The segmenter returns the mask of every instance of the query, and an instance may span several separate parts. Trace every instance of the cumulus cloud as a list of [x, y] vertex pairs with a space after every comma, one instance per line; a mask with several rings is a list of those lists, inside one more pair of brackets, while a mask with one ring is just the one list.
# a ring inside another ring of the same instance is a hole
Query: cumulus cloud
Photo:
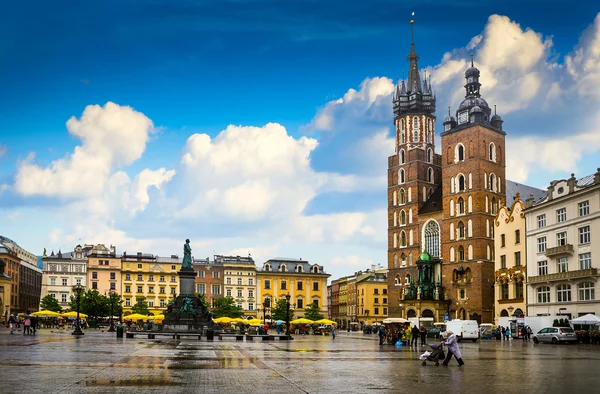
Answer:
[[569, 75], [573, 78], [578, 94], [582, 97], [590, 97], [600, 102], [600, 12], [596, 17], [593, 24], [588, 27], [583, 33], [579, 42], [573, 53], [566, 57], [565, 61]]

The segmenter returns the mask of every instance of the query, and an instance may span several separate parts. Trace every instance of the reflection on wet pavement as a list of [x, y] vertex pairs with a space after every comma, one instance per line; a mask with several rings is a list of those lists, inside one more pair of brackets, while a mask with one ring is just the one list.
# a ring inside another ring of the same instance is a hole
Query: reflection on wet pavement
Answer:
[[22, 387], [24, 382], [29, 392], [60, 393], [128, 393], [167, 392], [214, 393], [259, 393], [270, 392], [305, 393], [421, 392], [425, 390], [435, 392], [528, 392], [589, 392], [596, 384], [595, 367], [600, 360], [599, 346], [589, 345], [536, 345], [523, 341], [467, 343], [461, 344], [466, 365], [460, 369], [453, 360], [449, 367], [422, 366], [418, 358], [425, 348], [379, 346], [376, 341], [363, 336], [340, 335], [335, 339], [319, 336], [298, 336], [291, 342], [210, 342], [186, 339], [180, 340], [121, 340], [108, 333], [89, 332], [82, 338], [44, 332], [36, 337], [10, 336], [0, 330], [0, 378], [4, 387]]

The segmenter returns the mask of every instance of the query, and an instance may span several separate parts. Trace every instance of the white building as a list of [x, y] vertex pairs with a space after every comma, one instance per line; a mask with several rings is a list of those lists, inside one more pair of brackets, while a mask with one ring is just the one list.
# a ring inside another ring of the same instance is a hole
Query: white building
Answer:
[[44, 264], [42, 282], [42, 288], [41, 299], [50, 294], [58, 300], [63, 309], [68, 307], [70, 299], [73, 294], [72, 287], [78, 284], [87, 288], [87, 267], [88, 259], [87, 257], [93, 245], [85, 245], [84, 247], [77, 245], [73, 252], [63, 253], [60, 251], [55, 255], [53, 251], [50, 256], [44, 255], [42, 259]]
[[224, 296], [233, 298], [238, 306], [243, 310], [245, 316], [257, 316], [257, 308], [260, 301], [257, 297], [257, 287], [256, 266], [254, 261], [250, 255], [248, 257], [215, 255], [215, 262], [218, 264], [223, 264], [224, 274], [223, 273], [224, 283]]
[[600, 264], [600, 168], [597, 173], [577, 180], [572, 173], [571, 179], [550, 182], [547, 196], [535, 204], [530, 198], [525, 209], [527, 234], [527, 274], [528, 278], [527, 291], [527, 316], [558, 315], [573, 318], [589, 313], [600, 315], [600, 302], [596, 296], [600, 294], [598, 268]]

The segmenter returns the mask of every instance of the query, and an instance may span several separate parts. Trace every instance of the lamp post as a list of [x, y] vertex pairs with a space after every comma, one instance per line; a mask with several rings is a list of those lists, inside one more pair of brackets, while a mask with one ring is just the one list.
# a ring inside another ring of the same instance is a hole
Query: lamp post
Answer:
[[106, 332], [114, 332], [115, 330], [114, 324], [113, 321], [113, 309], [114, 297], [115, 291], [111, 289], [111, 290], [108, 291], [108, 295], [110, 303], [110, 307], [109, 328]]
[[285, 295], [286, 303], [286, 335], [290, 336], [290, 314], [289, 316], [290, 308], [290, 299], [291, 297], [289, 293]]
[[266, 311], [269, 306], [270, 306], [269, 299], [267, 298], [265, 298], [263, 304], [262, 303], [263, 309], [263, 324], [266, 324]]
[[81, 294], [83, 291], [83, 287], [79, 284], [78, 284], [73, 287], [73, 291], [76, 297], [77, 310], [76, 325], [75, 329], [72, 335], [79, 336], [81, 336], [85, 334], [81, 331], [80, 320], [80, 302]]

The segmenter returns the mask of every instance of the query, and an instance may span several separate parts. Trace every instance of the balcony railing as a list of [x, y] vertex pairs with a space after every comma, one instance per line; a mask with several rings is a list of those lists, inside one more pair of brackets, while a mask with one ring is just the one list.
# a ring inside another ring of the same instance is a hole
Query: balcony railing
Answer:
[[572, 254], [573, 252], [573, 245], [571, 244], [567, 244], [565, 245], [559, 246], [546, 249], [546, 256], [550, 257], [551, 256], [555, 256], [565, 254]]
[[528, 277], [528, 282], [531, 283], [544, 282], [560, 280], [582, 278], [597, 275], [597, 268], [591, 268], [587, 269], [558, 273], [550, 274]]

